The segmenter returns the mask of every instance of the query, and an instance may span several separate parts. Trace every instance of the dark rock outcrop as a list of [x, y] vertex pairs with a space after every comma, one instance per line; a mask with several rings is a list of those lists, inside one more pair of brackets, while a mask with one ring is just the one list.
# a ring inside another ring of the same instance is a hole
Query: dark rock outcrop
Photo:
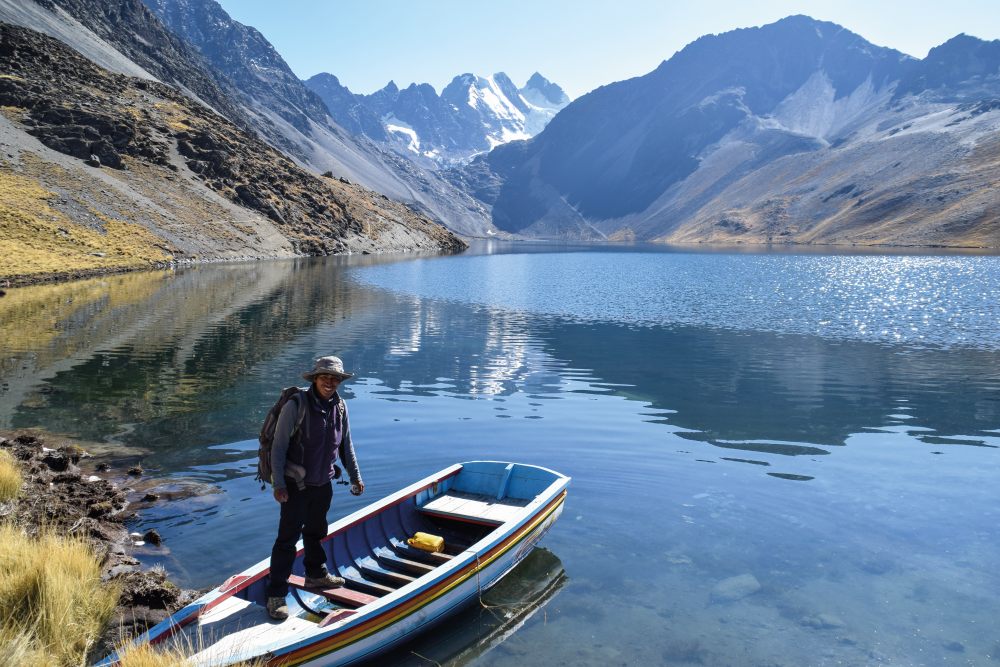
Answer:
[[[0, 79], [0, 105], [27, 110], [21, 120], [28, 132], [53, 149], [84, 160], [96, 155], [101, 165], [123, 168], [122, 155], [131, 155], [159, 165], [167, 164], [166, 144], [154, 139], [149, 127], [141, 122], [142, 110], [132, 107], [133, 114], [111, 111], [107, 102], [108, 97], [124, 95], [130, 86], [145, 88], [153, 83], [137, 80], [130, 84], [126, 76], [110, 75], [49, 38], [27, 30], [4, 26], [0, 38], [0, 56], [9, 75]], [[101, 83], [100, 92], [78, 84], [97, 81]]]
[[166, 28], [140, 0], [117, 0], [113, 2], [97, 2], [93, 0], [37, 0], [40, 5], [51, 10], [58, 7], [161, 81], [189, 91], [199, 100], [245, 130], [252, 131], [253, 123], [240, 105], [235, 102], [235, 90], [230, 82], [220, 76], [196, 50]]
[[46, 108], [40, 111], [32, 111], [24, 120], [29, 133], [37, 137], [50, 148], [84, 160], [91, 159], [96, 156], [98, 165], [121, 169], [125, 166], [121, 155], [126, 154], [142, 158], [152, 163], [163, 165], [167, 164], [166, 147], [162, 142], [156, 142], [131, 119], [108, 116], [78, 108]]
[[377, 112], [365, 105], [361, 99], [340, 83], [337, 77], [328, 73], [320, 73], [305, 81], [305, 85], [321, 98], [335, 120], [352, 134], [368, 137], [375, 141], [383, 142], [389, 139]]

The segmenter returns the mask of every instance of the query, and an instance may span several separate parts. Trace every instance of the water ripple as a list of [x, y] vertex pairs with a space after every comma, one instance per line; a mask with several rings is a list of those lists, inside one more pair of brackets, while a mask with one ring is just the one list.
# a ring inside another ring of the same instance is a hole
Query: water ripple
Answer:
[[838, 256], [652, 253], [566, 253], [460, 257], [446, 262], [425, 260], [355, 269], [354, 278], [371, 285], [428, 298], [455, 300], [517, 312], [560, 316], [579, 321], [611, 321], [637, 325], [693, 325], [921, 346], [1000, 348], [1000, 258], [989, 256]]

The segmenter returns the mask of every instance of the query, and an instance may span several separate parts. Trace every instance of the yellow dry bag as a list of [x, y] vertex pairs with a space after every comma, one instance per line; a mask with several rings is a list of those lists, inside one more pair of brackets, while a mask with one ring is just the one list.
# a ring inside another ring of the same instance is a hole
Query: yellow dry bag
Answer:
[[438, 553], [444, 551], [444, 541], [443, 537], [437, 536], [422, 532], [416, 532], [415, 535], [407, 540], [408, 544], [416, 548], [424, 551]]

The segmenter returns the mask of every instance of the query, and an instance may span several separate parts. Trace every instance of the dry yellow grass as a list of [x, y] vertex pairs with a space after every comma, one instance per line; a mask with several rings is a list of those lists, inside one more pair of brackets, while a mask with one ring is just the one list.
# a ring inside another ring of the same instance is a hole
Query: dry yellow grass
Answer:
[[147, 643], [143, 643], [120, 652], [119, 655], [121, 659], [119, 663], [120, 667], [187, 667], [192, 664], [180, 650], [170, 650], [154, 649]]
[[608, 241], [615, 242], [635, 242], [636, 238], [635, 231], [629, 227], [622, 227], [608, 236]]
[[188, 131], [192, 129], [190, 124], [193, 119], [187, 114], [177, 102], [162, 102], [153, 104], [153, 107], [162, 113], [166, 123], [171, 129], [178, 132], [183, 131]]
[[82, 539], [57, 535], [53, 530], [42, 530], [37, 537], [29, 537], [18, 527], [5, 523], [0, 525], [0, 651], [0, 664], [35, 665], [82, 665], [87, 653], [113, 613], [120, 593], [116, 588], [102, 583], [97, 559]]
[[137, 106], [131, 105], [124, 105], [120, 108], [124, 113], [129, 115], [133, 119], [137, 121], [142, 120], [144, 116], [141, 110]]
[[[114, 611], [120, 592], [116, 586], [102, 583], [100, 563], [88, 546], [81, 538], [63, 536], [44, 528], [37, 537], [28, 536], [23, 530], [8, 523], [0, 523], [0, 665], [21, 665], [67, 667], [85, 664], [89, 651], [103, 631]], [[190, 647], [158, 647], [154, 650], [146, 643], [122, 651], [121, 667], [186, 667], [192, 663], [186, 656], [193, 652]], [[260, 662], [242, 663], [243, 667], [259, 667]]]
[[48, 204], [55, 195], [33, 180], [0, 167], [0, 278], [92, 270], [140, 268], [172, 259], [159, 247], [164, 245], [164, 241], [140, 225], [96, 215], [103, 224], [103, 230], [95, 230], [76, 223]]
[[6, 451], [0, 450], [0, 502], [10, 501], [19, 495], [22, 483], [22, 478], [19, 467], [13, 457]]
[[[189, 667], [193, 664], [187, 656], [197, 651], [191, 647], [179, 648], [175, 646], [166, 647], [158, 646], [154, 649], [147, 642], [125, 649], [120, 649], [120, 667]], [[264, 663], [258, 660], [254, 661], [237, 663], [231, 667], [263, 667]]]

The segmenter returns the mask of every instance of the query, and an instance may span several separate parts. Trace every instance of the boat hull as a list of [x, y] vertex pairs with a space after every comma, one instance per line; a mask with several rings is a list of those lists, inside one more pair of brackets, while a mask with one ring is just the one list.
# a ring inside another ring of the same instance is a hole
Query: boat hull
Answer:
[[473, 559], [474, 570], [464, 574], [464, 579], [451, 589], [407, 616], [392, 621], [378, 632], [355, 642], [342, 646], [324, 654], [318, 652], [325, 650], [320, 646], [315, 646], [303, 660], [292, 656], [277, 658], [267, 664], [280, 665], [307, 664], [311, 667], [352, 665], [368, 660], [410, 639], [474, 601], [478, 600], [482, 593], [497, 583], [531, 552], [535, 545], [549, 529], [564, 509], [561, 497], [559, 502], [548, 515], [509, 545], [502, 545], [504, 550], [488, 563], [479, 567]]

